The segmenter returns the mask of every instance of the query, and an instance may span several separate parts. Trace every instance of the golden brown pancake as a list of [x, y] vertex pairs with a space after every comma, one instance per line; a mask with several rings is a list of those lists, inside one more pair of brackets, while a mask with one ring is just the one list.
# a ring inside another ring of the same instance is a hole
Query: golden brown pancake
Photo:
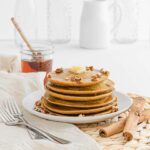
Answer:
[[[59, 86], [76, 86], [81, 87], [94, 85], [103, 81], [107, 79], [108, 77], [107, 75], [99, 73], [101, 72], [97, 70], [90, 71], [92, 70], [86, 70], [86, 71], [82, 73], [78, 74], [70, 72], [70, 68], [66, 68], [68, 69], [62, 69], [64, 70], [60, 73], [56, 73], [56, 71], [52, 72], [48, 74], [48, 81], [49, 81], [53, 84]], [[76, 76], [82, 79], [81, 80], [80, 82], [76, 82], [76, 80], [72, 80], [72, 78], [76, 77]], [[92, 77], [97, 75], [101, 76], [99, 77], [95, 80], [92, 80]]]
[[[87, 115], [83, 114], [85, 115], [81, 114], [77, 115], [69, 115], [61, 114], [51, 111], [45, 107], [44, 109], [47, 113], [48, 114], [54, 115], [57, 116], [68, 116], [66, 117], [73, 116], [77, 116], [77, 117], [81, 115], [81, 116], [85, 117], [83, 116], [96, 116], [101, 115], [108, 114], [113, 112], [113, 109], [112, 108], [102, 112], [90, 114], [85, 114]], [[44, 108], [44, 103], [43, 106]]]
[[114, 85], [113, 80], [112, 82], [109, 78], [108, 80], [109, 72], [104, 70], [104, 69], [99, 70], [95, 69], [94, 68], [93, 66], [85, 67], [76, 66], [74, 67], [69, 68], [63, 69], [65, 68], [59, 68], [52, 72], [48, 73], [47, 77], [48, 77], [47, 81], [45, 85], [45, 93], [41, 99], [41, 103], [38, 107], [42, 109], [36, 109], [44, 113], [48, 112], [49, 114], [58, 115], [70, 116], [89, 115], [99, 115], [111, 113], [115, 111], [117, 111], [117, 99], [118, 98], [113, 95]]
[[112, 95], [113, 92], [112, 91], [108, 93], [98, 95], [94, 96], [81, 96], [67, 95], [62, 94], [53, 92], [53, 91], [46, 90], [46, 92], [45, 96], [47, 97], [47, 95], [49, 95], [55, 98], [62, 99], [62, 100], [75, 101], [88, 101], [101, 99]]
[[116, 101], [115, 101], [111, 104], [107, 105], [103, 107], [94, 108], [90, 109], [84, 109], [78, 108], [80, 109], [69, 107], [65, 107], [54, 105], [49, 103], [45, 100], [43, 100], [43, 106], [47, 109], [53, 112], [66, 115], [72, 115], [87, 114], [91, 114], [103, 112], [112, 108], [113, 108], [113, 106], [117, 105], [117, 99], [116, 97]]
[[65, 87], [55, 86], [48, 83], [45, 88], [49, 90], [51, 90], [55, 92], [64, 94], [79, 95], [94, 95], [106, 93], [112, 91], [114, 89], [113, 84], [110, 80], [107, 80], [105, 81], [92, 86], [84, 87]]
[[106, 98], [94, 101], [86, 101], [80, 102], [82, 101], [78, 102], [70, 101], [66, 101], [58, 99], [52, 97], [48, 98], [43, 97], [42, 99], [43, 99], [50, 103], [55, 105], [62, 106], [77, 108], [93, 108], [105, 106], [115, 101], [116, 100], [113, 96], [113, 99], [110, 95], [110, 97], [106, 97]]

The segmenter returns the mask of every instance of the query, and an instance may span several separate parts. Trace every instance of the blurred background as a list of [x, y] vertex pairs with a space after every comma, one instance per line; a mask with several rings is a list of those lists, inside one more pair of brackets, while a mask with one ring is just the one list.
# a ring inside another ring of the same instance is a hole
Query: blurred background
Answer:
[[[0, 19], [1, 17], [0, 24], [0, 40], [13, 40], [14, 38], [14, 29], [11, 24], [10, 19], [14, 14], [16, 10], [16, 4], [17, 0], [0, 0]], [[150, 0], [138, 0], [138, 10], [139, 8], [138, 17], [138, 40], [147, 40], [148, 42], [150, 35]], [[83, 0], [69, 0], [71, 4], [71, 33], [71, 39], [73, 39], [78, 40], [79, 34], [79, 24]], [[36, 0], [36, 9], [38, 9], [37, 17], [38, 31], [41, 31], [37, 34], [39, 34], [41, 38], [46, 36], [47, 16], [47, 6], [48, 0]], [[113, 0], [110, 0], [110, 3], [113, 3]], [[25, 0], [19, 0], [22, 1], [27, 1]], [[24, 7], [24, 9], [29, 9]]]

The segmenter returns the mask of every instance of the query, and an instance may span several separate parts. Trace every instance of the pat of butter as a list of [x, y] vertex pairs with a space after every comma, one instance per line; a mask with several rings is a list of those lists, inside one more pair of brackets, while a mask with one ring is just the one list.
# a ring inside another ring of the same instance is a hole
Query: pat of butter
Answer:
[[85, 67], [77, 66], [73, 66], [72, 69], [71, 67], [69, 71], [72, 73], [78, 74], [86, 72], [86, 68]]

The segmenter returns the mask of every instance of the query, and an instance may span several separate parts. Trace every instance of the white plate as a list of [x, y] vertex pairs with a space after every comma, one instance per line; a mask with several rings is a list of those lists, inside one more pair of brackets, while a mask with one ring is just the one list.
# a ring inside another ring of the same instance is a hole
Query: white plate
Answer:
[[51, 115], [49, 114], [45, 114], [38, 112], [34, 110], [34, 103], [41, 98], [42, 95], [43, 97], [44, 91], [37, 91], [30, 94], [23, 99], [23, 107], [29, 112], [39, 117], [50, 120], [62, 122], [81, 124], [82, 123], [91, 123], [101, 121], [103, 121], [107, 119], [112, 118], [119, 115], [120, 114], [128, 110], [131, 105], [132, 105], [132, 101], [128, 96], [123, 94], [119, 92], [114, 92], [114, 96], [115, 94], [118, 98], [119, 107], [119, 111], [109, 114], [102, 115], [98, 116], [94, 116], [78, 117], [60, 116]]

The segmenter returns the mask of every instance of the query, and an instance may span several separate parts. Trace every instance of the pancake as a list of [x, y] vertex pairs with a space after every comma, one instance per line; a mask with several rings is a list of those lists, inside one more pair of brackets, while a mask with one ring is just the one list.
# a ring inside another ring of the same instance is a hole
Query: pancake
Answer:
[[43, 102], [43, 106], [47, 109], [55, 113], [57, 113], [67, 115], [72, 115], [87, 114], [91, 114], [103, 112], [107, 110], [109, 110], [113, 108], [113, 106], [116, 106], [117, 104], [117, 99], [116, 97], [116, 101], [115, 101], [111, 104], [108, 105], [104, 107], [101, 107], [89, 109], [80, 109], [68, 107], [70, 108], [67, 107], [64, 107], [51, 104], [44, 100]]
[[[86, 116], [96, 116], [100, 115], [109, 114], [113, 112], [112, 109], [108, 109], [108, 110], [101, 112], [93, 114], [87, 114], [83, 116], [83, 117]], [[55, 113], [47, 109], [46, 108], [47, 113], [52, 115], [59, 116], [64, 116], [68, 117], [71, 116], [75, 116], [80, 117], [80, 115], [81, 115], [82, 118], [82, 115], [83, 114], [75, 115], [67, 115], [63, 114]]]
[[[107, 114], [111, 114], [109, 113], [115, 112], [113, 108], [112, 108], [110, 109], [109, 109], [105, 111], [97, 113], [89, 114], [88, 114], [84, 115], [86, 114], [82, 115], [84, 114], [76, 115], [71, 115], [72, 116], [82, 117], [89, 116], [97, 116]], [[59, 114], [60, 113], [53, 112], [48, 109], [45, 107], [44, 108], [44, 104], [41, 100], [42, 108], [42, 110], [43, 108], [47, 115], [48, 114], [58, 116], [65, 116], [69, 117], [70, 115]], [[116, 106], [117, 108], [117, 105]]]
[[114, 87], [114, 83], [109, 78], [108, 80], [109, 74], [109, 72], [104, 70], [105, 69], [98, 70], [93, 68], [93, 66], [85, 67], [76, 66], [76, 67], [67, 68], [63, 69], [64, 68], [59, 68], [54, 71], [47, 74], [47, 78], [45, 86], [45, 93], [39, 102], [40, 103], [35, 103], [35, 110], [36, 110], [42, 113], [46, 113], [54, 115], [63, 116], [73, 116], [100, 115], [111, 113], [117, 111], [117, 99], [118, 98], [113, 95]]
[[[109, 109], [105, 111], [97, 113], [89, 114], [87, 114], [83, 116], [82, 114], [78, 115], [72, 115], [70, 116], [75, 116], [79, 117], [80, 115], [84, 117], [84, 116], [96, 116], [101, 115], [108, 114], [113, 112], [113, 111], [112, 107], [111, 109]], [[44, 103], [42, 102], [43, 103], [42, 106], [43, 107], [45, 108], [44, 109], [47, 113], [48, 114], [49, 114], [57, 116], [68, 116], [69, 118], [70, 114], [69, 116], [64, 114], [61, 114], [51, 111], [45, 107], [44, 106]]]
[[91, 95], [102, 94], [107, 93], [113, 90], [114, 90], [113, 83], [111, 80], [107, 80], [101, 83], [96, 84], [96, 85], [85, 87], [65, 87], [55, 86], [48, 83], [45, 88], [49, 90], [51, 90], [55, 92], [64, 94], [79, 95]]
[[62, 99], [62, 100], [75, 101], [88, 101], [101, 99], [112, 95], [113, 92], [112, 91], [108, 93], [103, 94], [94, 96], [79, 96], [69, 95], [65, 95], [58, 93], [56, 93], [52, 91], [46, 90], [46, 92], [45, 96], [47, 97], [47, 95], [49, 95], [55, 98]]
[[[83, 68], [80, 67], [78, 70], [81, 72], [79, 73], [76, 72], [77, 69], [75, 67], [73, 68], [69, 68], [65, 69], [59, 68], [52, 72], [51, 72], [47, 75], [48, 79], [48, 81], [55, 85], [60, 86], [70, 86], [74, 87], [75, 86], [82, 87], [87, 86], [91, 86], [101, 82], [107, 79], [108, 78], [108, 74], [101, 73], [99, 70], [94, 70], [96, 69], [91, 70], [87, 70]], [[96, 78], [92, 78], [96, 76], [97, 76]], [[61, 70], [62, 71], [57, 71], [57, 70]], [[70, 71], [72, 70], [74, 69], [74, 71]]]
[[42, 100], [44, 99], [45, 100], [49, 103], [52, 104], [60, 106], [63, 106], [77, 108], [93, 108], [105, 106], [109, 104], [110, 104], [116, 100], [117, 99], [113, 98], [110, 96], [111, 97], [106, 97], [106, 98], [94, 101], [86, 101], [82, 102], [66, 101], [62, 100], [53, 98], [54, 97], [47, 98], [43, 97]]

